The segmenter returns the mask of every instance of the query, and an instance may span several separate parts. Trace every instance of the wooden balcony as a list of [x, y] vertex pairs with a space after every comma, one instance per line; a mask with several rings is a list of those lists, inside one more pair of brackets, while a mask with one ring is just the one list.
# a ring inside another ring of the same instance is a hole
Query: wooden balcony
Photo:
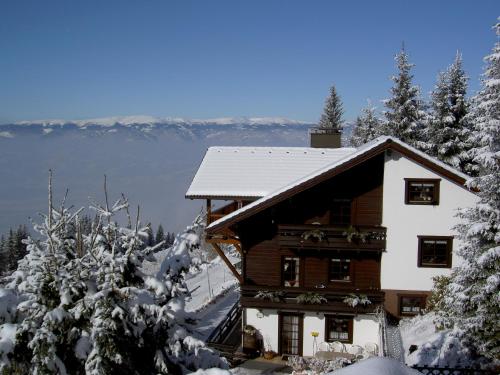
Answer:
[[284, 224], [278, 226], [278, 238], [280, 246], [289, 248], [302, 249], [331, 250], [345, 250], [384, 251], [386, 247], [386, 228], [379, 226], [343, 226], [333, 226], [309, 224], [301, 225], [292, 225]]
[[[243, 307], [278, 309], [288, 309], [308, 311], [336, 312], [353, 313], [367, 313], [374, 312], [377, 307], [383, 303], [385, 294], [383, 291], [375, 289], [352, 289], [337, 290], [314, 288], [290, 288], [249, 285], [242, 285], [240, 302]], [[315, 293], [320, 295], [326, 299], [322, 304], [306, 304], [297, 302], [297, 297], [305, 293]], [[353, 307], [345, 303], [344, 299], [351, 294], [360, 295], [365, 295], [371, 303], [366, 305], [360, 305]], [[256, 297], [260, 291], [281, 292], [281, 298], [279, 301], [273, 301]]]

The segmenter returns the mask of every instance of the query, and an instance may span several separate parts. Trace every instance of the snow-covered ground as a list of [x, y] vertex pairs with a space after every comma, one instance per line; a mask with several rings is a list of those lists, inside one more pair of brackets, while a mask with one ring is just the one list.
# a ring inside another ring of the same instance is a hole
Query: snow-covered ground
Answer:
[[[230, 310], [239, 298], [239, 289], [237, 280], [219, 256], [208, 263], [204, 263], [197, 268], [193, 268], [186, 276], [186, 283], [190, 292], [191, 296], [187, 298], [185, 308], [187, 312], [195, 313], [198, 320], [198, 324], [194, 333], [200, 339], [205, 340], [210, 334], [227, 315]], [[143, 271], [149, 274], [155, 274], [158, 272], [161, 262], [169, 250], [167, 249], [155, 254], [157, 262], [144, 262]], [[229, 253], [228, 258], [233, 264], [237, 263], [240, 259], [234, 254]]]
[[382, 357], [374, 357], [357, 363], [331, 373], [337, 375], [420, 375], [421, 373], [408, 367], [393, 359]]
[[[191, 312], [196, 312], [196, 317], [199, 321], [196, 332], [196, 335], [203, 340], [207, 338], [210, 334], [227, 315], [230, 310], [239, 299], [239, 291], [238, 282], [221, 259], [222, 258], [218, 257], [209, 263], [201, 265], [201, 271], [193, 275], [189, 275], [186, 282], [191, 293], [191, 297], [186, 302], [186, 311]], [[239, 259], [229, 256], [230, 262], [236, 263]]]
[[[400, 328], [405, 354], [405, 360], [407, 365], [437, 366], [442, 367], [446, 366], [453, 367], [466, 367], [476, 364], [471, 358], [470, 352], [460, 344], [460, 340], [452, 335], [450, 330], [437, 330], [433, 321], [437, 317], [432, 313], [430, 313], [409, 319], [405, 319], [400, 322]], [[409, 350], [412, 345], [417, 346], [416, 350], [409, 354]]]

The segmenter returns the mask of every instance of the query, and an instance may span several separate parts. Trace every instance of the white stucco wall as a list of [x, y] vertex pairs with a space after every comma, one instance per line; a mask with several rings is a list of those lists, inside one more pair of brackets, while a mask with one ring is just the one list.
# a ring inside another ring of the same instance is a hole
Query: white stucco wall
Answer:
[[378, 345], [379, 341], [379, 324], [375, 315], [359, 315], [354, 319], [353, 328], [353, 344], [364, 346], [367, 343], [374, 343]]
[[264, 316], [260, 318], [257, 316], [260, 310], [252, 308], [246, 308], [246, 324], [254, 326], [258, 330], [262, 336], [264, 341], [265, 349], [268, 350], [267, 345], [271, 345], [271, 350], [278, 352], [278, 334], [279, 320], [277, 310], [262, 309], [261, 311]]
[[314, 332], [318, 332], [319, 335], [316, 340], [317, 345], [325, 341], [324, 335], [325, 331], [325, 323], [324, 314], [320, 313], [319, 314], [308, 312], [304, 316], [304, 320], [303, 324], [304, 328], [303, 337], [303, 356], [313, 356], [313, 347], [314, 339], [311, 333]]
[[[263, 317], [258, 317], [259, 310], [251, 308], [246, 308], [246, 318], [247, 324], [254, 326], [259, 331], [263, 338], [265, 343], [271, 344], [272, 350], [278, 352], [278, 335], [279, 325], [278, 311], [265, 309], [261, 310]], [[325, 341], [324, 332], [325, 334], [325, 318], [323, 313], [304, 312], [303, 329], [303, 356], [312, 356], [314, 339], [311, 333], [314, 331], [319, 333], [316, 342], [318, 345]], [[375, 316], [366, 314], [355, 317], [353, 323], [353, 344], [364, 346], [367, 342], [379, 344], [379, 326]]]
[[[432, 286], [432, 277], [437, 275], [450, 274], [450, 268], [418, 268], [418, 235], [457, 236], [452, 229], [459, 220], [455, 217], [458, 207], [467, 207], [473, 205], [477, 198], [474, 194], [441, 176], [393, 151], [391, 156], [385, 155], [383, 198], [383, 226], [387, 227], [387, 241], [386, 252], [382, 255], [381, 272], [381, 289], [422, 290], [430, 290]], [[405, 178], [441, 178], [439, 205], [434, 206], [426, 205], [405, 205]], [[458, 249], [459, 242], [455, 237], [453, 241], [453, 250]], [[459, 260], [455, 254], [452, 258], [452, 266], [456, 265]]]

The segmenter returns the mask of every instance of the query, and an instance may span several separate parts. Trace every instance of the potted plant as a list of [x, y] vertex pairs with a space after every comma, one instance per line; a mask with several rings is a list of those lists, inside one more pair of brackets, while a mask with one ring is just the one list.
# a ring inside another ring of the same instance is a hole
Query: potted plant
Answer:
[[271, 360], [278, 355], [277, 354], [277, 353], [272, 350], [272, 345], [271, 347], [269, 336], [266, 336], [265, 341], [265, 350], [263, 354], [263, 357], [267, 360]]
[[255, 354], [258, 350], [257, 330], [253, 326], [249, 325], [244, 326], [243, 335], [243, 349], [244, 353], [249, 354]]
[[318, 304], [327, 303], [327, 299], [318, 293], [311, 292], [307, 292], [301, 294], [296, 297], [297, 303], [302, 304]]
[[349, 226], [346, 231], [343, 232], [343, 235], [346, 236], [347, 241], [350, 243], [353, 242], [358, 244], [360, 240], [363, 243], [367, 242], [367, 241], [370, 237], [370, 233], [368, 232], [363, 232], [352, 226]]
[[325, 238], [326, 240], [326, 234], [322, 231], [318, 229], [314, 229], [312, 230], [306, 231], [302, 233], [301, 237], [304, 241], [310, 240], [315, 243], [318, 242], [322, 242]]

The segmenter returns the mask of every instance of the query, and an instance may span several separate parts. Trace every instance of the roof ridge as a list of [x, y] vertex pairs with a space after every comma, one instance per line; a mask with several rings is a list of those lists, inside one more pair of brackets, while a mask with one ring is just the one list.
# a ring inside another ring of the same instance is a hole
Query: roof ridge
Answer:
[[252, 209], [252, 208], [263, 204], [275, 197], [277, 197], [285, 192], [299, 187], [314, 178], [318, 178], [325, 174], [334, 170], [350, 160], [354, 160], [357, 157], [361, 157], [370, 151], [374, 150], [377, 146], [381, 147], [388, 146], [393, 143], [412, 152], [438, 166], [457, 176], [461, 179], [466, 180], [470, 177], [450, 166], [405, 143], [398, 139], [390, 136], [381, 136], [359, 147], [352, 153], [312, 172], [309, 174], [299, 178], [290, 183], [279, 188], [265, 196], [260, 198], [249, 204], [211, 223], [206, 229], [210, 229], [219, 226], [233, 218]]

